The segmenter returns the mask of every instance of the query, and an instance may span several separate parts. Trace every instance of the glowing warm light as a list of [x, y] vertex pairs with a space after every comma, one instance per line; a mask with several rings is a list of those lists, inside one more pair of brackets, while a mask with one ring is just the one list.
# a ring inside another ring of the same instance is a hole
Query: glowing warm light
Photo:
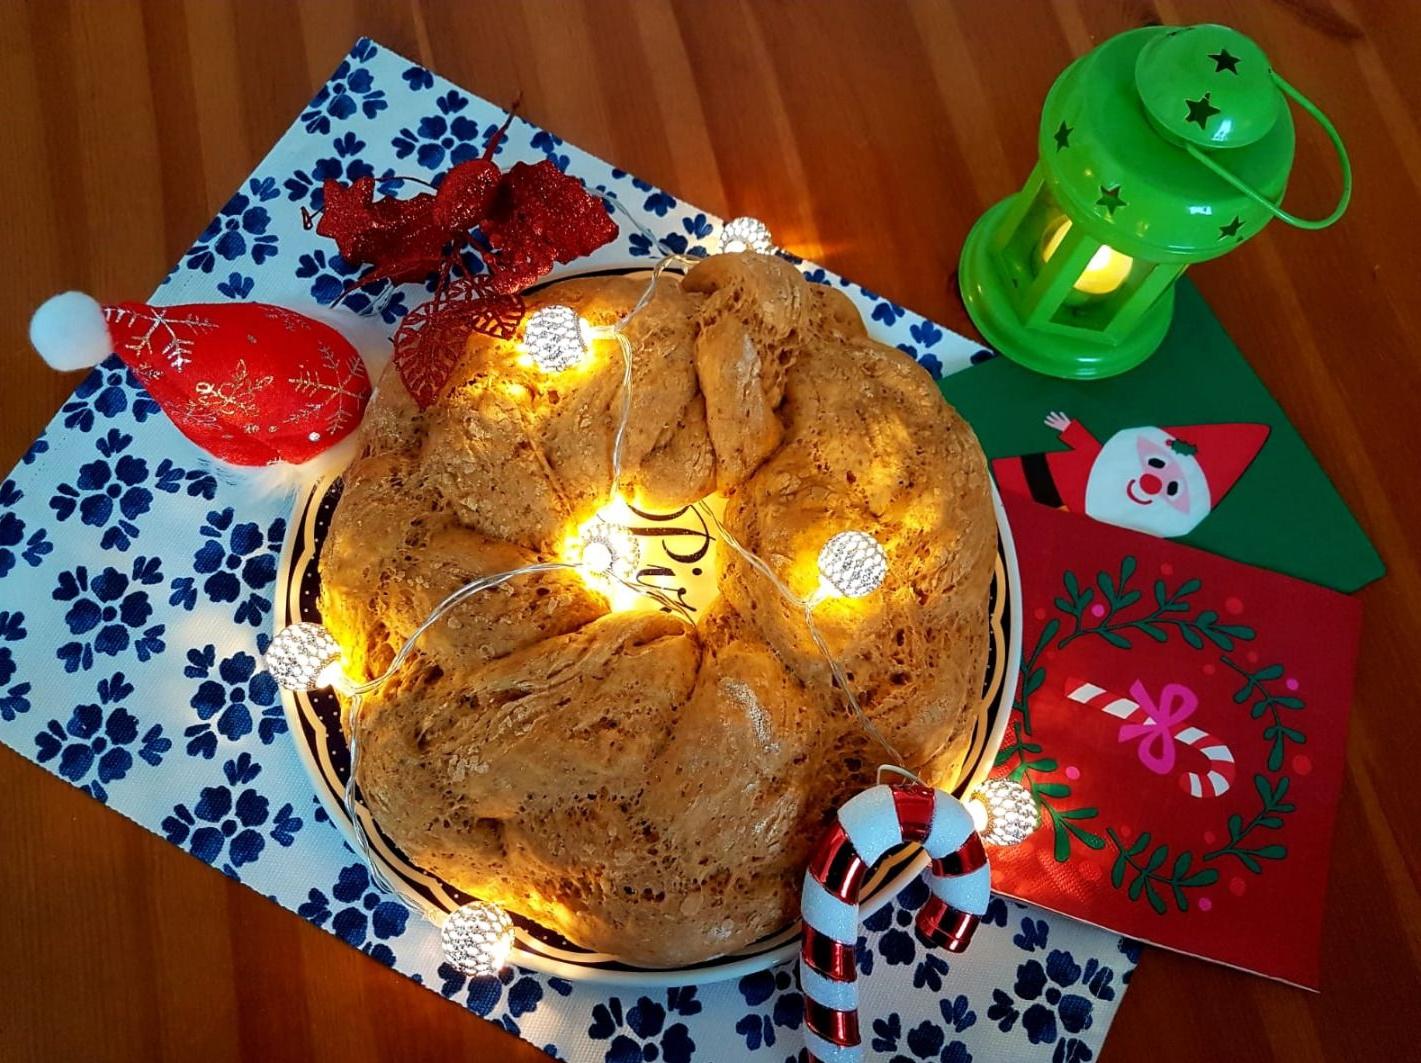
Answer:
[[726, 223], [720, 235], [720, 249], [722, 253], [733, 253], [751, 251], [767, 254], [773, 251], [774, 247], [769, 229], [763, 222], [756, 218], [748, 216], [740, 216]]
[[[1103, 295], [1114, 291], [1122, 285], [1129, 275], [1133, 266], [1133, 258], [1103, 244], [1093, 255], [1073, 285], [1076, 290], [1090, 295]], [[1056, 228], [1047, 236], [1042, 252], [1043, 262], [1050, 260], [1072, 227], [1071, 220], [1062, 218]]]
[[1039, 825], [1039, 814], [1034, 798], [1025, 786], [1006, 778], [996, 778], [987, 780], [973, 792], [966, 805], [984, 844], [1001, 846], [1018, 844], [1030, 835]]
[[506, 964], [513, 942], [513, 927], [507, 914], [500, 907], [481, 901], [473, 901], [458, 908], [448, 916], [441, 930], [441, 941], [446, 961], [469, 977], [496, 976]]
[[584, 527], [579, 536], [582, 544], [581, 563], [586, 569], [595, 574], [629, 580], [634, 577], [639, 560], [640, 550], [635, 537], [625, 526], [614, 524], [599, 516]]
[[870, 535], [862, 531], [852, 530], [839, 533], [830, 538], [820, 550], [818, 564], [821, 586], [816, 598], [834, 595], [850, 598], [861, 598], [873, 592], [883, 583], [888, 567], [888, 559], [883, 547]]
[[316, 623], [303, 622], [283, 628], [273, 639], [264, 656], [264, 666], [281, 688], [290, 691], [308, 691], [338, 685], [344, 680], [343, 653], [340, 646], [324, 627]]
[[545, 373], [561, 372], [580, 362], [588, 354], [593, 336], [591, 326], [569, 306], [557, 304], [540, 308], [529, 317], [524, 334], [524, 347], [535, 365]]
[[607, 598], [613, 611], [623, 611], [649, 604], [649, 600], [627, 584], [635, 581], [641, 558], [641, 548], [636, 536], [629, 530], [636, 516], [624, 498], [616, 497], [580, 526], [565, 542], [561, 551], [562, 558], [576, 563], [585, 582]]

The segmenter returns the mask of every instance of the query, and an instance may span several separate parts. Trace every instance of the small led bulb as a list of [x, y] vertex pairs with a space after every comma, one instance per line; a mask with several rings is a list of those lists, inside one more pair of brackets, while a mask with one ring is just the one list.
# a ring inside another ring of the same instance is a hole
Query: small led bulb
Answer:
[[481, 901], [473, 901], [458, 908], [448, 916], [441, 930], [441, 939], [445, 960], [469, 977], [485, 977], [497, 975], [505, 965], [513, 944], [513, 927], [507, 914], [500, 907]]
[[883, 547], [870, 535], [862, 531], [852, 530], [836, 534], [825, 543], [818, 556], [818, 569], [823, 585], [819, 597], [824, 596], [824, 592], [848, 598], [861, 598], [873, 592], [883, 583], [888, 567], [888, 559]]
[[987, 779], [976, 789], [966, 803], [984, 844], [1000, 846], [1014, 845], [1026, 839], [1039, 826], [1039, 814], [1034, 798], [1026, 787], [1007, 778]]
[[264, 666], [281, 688], [290, 691], [308, 691], [336, 685], [343, 677], [342, 666], [343, 654], [340, 646], [323, 626], [315, 623], [301, 622], [282, 629], [273, 639], [264, 655]]
[[770, 231], [764, 223], [755, 217], [742, 216], [733, 219], [725, 224], [720, 236], [720, 249], [722, 253], [732, 253], [750, 251], [766, 254], [771, 253], [774, 249]]
[[540, 370], [547, 373], [560, 372], [580, 362], [589, 353], [592, 336], [590, 325], [569, 306], [557, 304], [540, 308], [531, 315], [525, 328], [524, 343], [528, 353]]
[[582, 545], [580, 563], [591, 573], [599, 576], [630, 580], [634, 575], [640, 560], [640, 548], [635, 536], [626, 528], [599, 518], [587, 525], [581, 536]]

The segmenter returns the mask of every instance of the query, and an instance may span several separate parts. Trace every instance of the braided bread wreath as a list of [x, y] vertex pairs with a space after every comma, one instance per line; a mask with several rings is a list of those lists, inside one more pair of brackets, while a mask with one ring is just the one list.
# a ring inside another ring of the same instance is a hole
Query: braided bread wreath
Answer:
[[[378, 827], [417, 865], [459, 889], [527, 916], [578, 944], [642, 967], [678, 967], [732, 952], [792, 923], [810, 850], [842, 801], [871, 783], [885, 756], [848, 711], [798, 612], [738, 556], [719, 551], [719, 597], [691, 623], [654, 606], [618, 611], [575, 571], [521, 577], [469, 600], [423, 636], [413, 658], [365, 703], [359, 785]], [[816, 553], [834, 531], [861, 528], [885, 546], [891, 564], [883, 587], [863, 600], [825, 600], [814, 615], [871, 719], [912, 770], [931, 783], [954, 780], [967, 753], [987, 657], [987, 605], [997, 531], [985, 459], [972, 432], [913, 359], [871, 340], [850, 300], [775, 257], [745, 253], [707, 258], [681, 279], [664, 274], [649, 305], [629, 323], [635, 377], [622, 490], [636, 508], [666, 512], [718, 492], [727, 529], [806, 598], [816, 587]], [[355, 674], [377, 674], [441, 598], [474, 577], [560, 557], [560, 545], [607, 498], [623, 368], [614, 343], [598, 343], [589, 364], [547, 376], [525, 363], [516, 343], [475, 334], [435, 404], [420, 412], [394, 371], [386, 371], [364, 420], [361, 455], [348, 470], [320, 557], [320, 609]], [[561, 281], [529, 296], [529, 307], [566, 303], [594, 325], [615, 322], [643, 293], [645, 279], [609, 275]]]

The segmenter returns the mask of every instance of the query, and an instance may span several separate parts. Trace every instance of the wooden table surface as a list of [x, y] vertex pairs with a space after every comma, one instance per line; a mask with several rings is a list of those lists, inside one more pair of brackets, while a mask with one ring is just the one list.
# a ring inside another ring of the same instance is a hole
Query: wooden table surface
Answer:
[[[1411, 808], [1421, 746], [1416, 680], [1421, 578], [1412, 544], [1421, 516], [1414, 457], [1421, 390], [1421, 141], [1421, 6], [1398, 0], [939, 2], [458, 3], [344, 0], [340, 2], [0, 0], [0, 134], [3, 381], [0, 385], [0, 470], [10, 466], [77, 382], [41, 366], [24, 339], [29, 311], [50, 293], [74, 286], [111, 299], [146, 295], [291, 121], [359, 34], [370, 35], [493, 101], [521, 96], [526, 117], [718, 214], [761, 216], [783, 244], [956, 329], [971, 331], [952, 284], [959, 247], [975, 216], [1021, 183], [1032, 165], [1038, 109], [1050, 83], [1069, 60], [1115, 32], [1150, 22], [1222, 21], [1253, 35], [1283, 73], [1323, 104], [1345, 136], [1356, 168], [1356, 197], [1344, 223], [1318, 234], [1274, 226], [1235, 253], [1192, 274], [1227, 327], [1308, 441], [1389, 562], [1390, 576], [1362, 593], [1367, 611], [1325, 921], [1323, 990], [1318, 996], [1165, 952], [1147, 950], [1107, 1042], [1106, 1061], [1416, 1059], [1412, 1019], [1421, 964], [1421, 820]], [[542, 1054], [364, 957], [0, 747], [0, 1056], [8, 1060], [277, 1060], [543, 1059]], [[1325, 213], [1335, 193], [1335, 169], [1322, 139], [1304, 127], [1289, 200], [1303, 213]]]

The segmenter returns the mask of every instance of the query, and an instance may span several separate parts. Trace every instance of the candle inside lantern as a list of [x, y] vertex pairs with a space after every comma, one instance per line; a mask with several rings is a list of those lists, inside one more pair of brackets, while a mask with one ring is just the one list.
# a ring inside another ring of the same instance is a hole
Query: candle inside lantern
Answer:
[[[1135, 259], [1103, 244], [1093, 255], [1073, 285], [1076, 290], [1086, 294], [1099, 295], [1109, 294], [1119, 288], [1127, 280]], [[1071, 221], [1063, 216], [1053, 229], [1048, 229], [1042, 249], [1042, 262], [1050, 260], [1071, 228]]]

